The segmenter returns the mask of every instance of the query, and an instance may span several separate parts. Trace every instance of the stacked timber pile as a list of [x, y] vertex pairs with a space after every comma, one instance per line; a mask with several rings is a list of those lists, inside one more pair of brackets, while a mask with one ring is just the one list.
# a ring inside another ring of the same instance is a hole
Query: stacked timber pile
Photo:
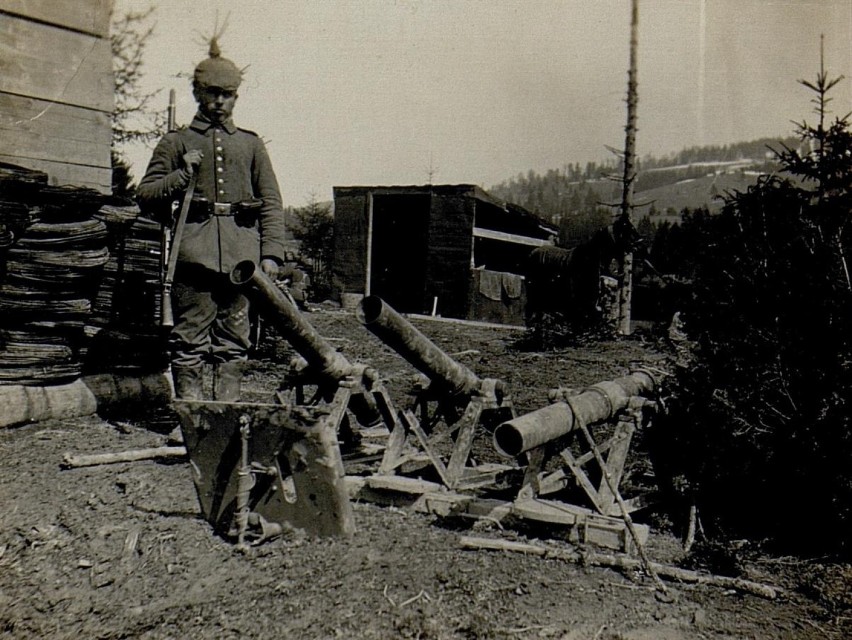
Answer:
[[88, 188], [47, 186], [39, 172], [7, 167], [1, 168], [4, 199], [0, 212], [7, 240], [4, 255], [3, 279], [0, 283], [0, 314], [4, 319], [0, 333], [0, 382], [32, 385], [61, 383], [78, 378], [81, 372], [80, 350], [83, 340], [83, 328], [91, 309], [91, 300], [98, 284], [101, 269], [108, 259], [107, 232], [104, 224], [93, 217], [103, 198], [102, 194]]
[[86, 333], [90, 339], [86, 367], [87, 372], [117, 372], [129, 374], [145, 373], [164, 370], [168, 364], [161, 332], [158, 325], [161, 301], [160, 279], [161, 232], [159, 224], [142, 216], [134, 203], [103, 205], [97, 217], [105, 222], [110, 231], [109, 242], [110, 256], [105, 266]]
[[78, 379], [82, 373], [143, 373], [165, 370], [166, 358], [158, 327], [159, 230], [155, 222], [140, 217], [138, 209], [133, 203], [103, 204], [107, 197], [89, 188], [48, 186], [45, 173], [0, 164], [0, 318], [0, 384], [55, 385]]

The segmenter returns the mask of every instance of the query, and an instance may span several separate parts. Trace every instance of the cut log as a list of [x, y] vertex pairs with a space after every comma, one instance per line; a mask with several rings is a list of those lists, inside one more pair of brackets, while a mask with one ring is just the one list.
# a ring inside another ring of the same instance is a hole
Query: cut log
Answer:
[[76, 454], [66, 453], [63, 457], [62, 468], [77, 468], [124, 462], [131, 462], [163, 458], [178, 458], [185, 457], [187, 453], [184, 446], [165, 446], [163, 447], [147, 448], [135, 450], [94, 454]]
[[[641, 560], [624, 555], [606, 554], [587, 552], [582, 553], [566, 549], [550, 548], [532, 544], [467, 536], [461, 536], [460, 541], [461, 548], [519, 552], [533, 555], [556, 558], [576, 563], [635, 571], [644, 568]], [[700, 573], [695, 571], [658, 563], [650, 563], [658, 576], [677, 581], [694, 584], [705, 584], [740, 591], [769, 599], [775, 599], [782, 590], [778, 587], [734, 577]]]
[[63, 419], [91, 415], [99, 411], [164, 406], [170, 402], [173, 395], [170, 377], [164, 372], [139, 378], [106, 374], [87, 376], [68, 384], [51, 386], [0, 385], [0, 406], [3, 410], [0, 414], [0, 428], [13, 426], [51, 419]]

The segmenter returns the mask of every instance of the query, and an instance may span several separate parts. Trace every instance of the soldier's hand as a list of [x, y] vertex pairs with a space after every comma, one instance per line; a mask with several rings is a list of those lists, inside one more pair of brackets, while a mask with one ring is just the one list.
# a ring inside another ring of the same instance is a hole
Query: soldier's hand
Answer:
[[272, 279], [276, 279], [279, 269], [277, 263], [274, 259], [266, 258], [261, 261], [260, 267], [263, 273]]
[[199, 150], [193, 149], [184, 154], [182, 157], [184, 164], [190, 174], [194, 174], [200, 164], [204, 154]]

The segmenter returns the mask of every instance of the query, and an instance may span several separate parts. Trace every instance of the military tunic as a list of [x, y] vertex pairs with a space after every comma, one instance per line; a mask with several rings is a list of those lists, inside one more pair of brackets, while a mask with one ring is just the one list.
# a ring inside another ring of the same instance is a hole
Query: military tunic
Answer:
[[256, 199], [262, 200], [257, 221], [245, 220], [240, 216], [203, 216], [191, 215], [185, 228], [179, 254], [180, 263], [199, 265], [221, 273], [229, 273], [238, 261], [249, 259], [257, 262], [262, 258], [270, 257], [281, 263], [285, 261], [285, 228], [279, 188], [264, 145], [256, 134], [235, 127], [231, 121], [216, 127], [198, 113], [188, 128], [167, 133], [156, 146], [145, 175], [136, 191], [141, 208], [156, 213], [162, 220], [174, 200], [181, 200], [189, 182], [190, 173], [183, 167], [182, 156], [190, 150], [197, 149], [203, 153], [195, 189], [195, 198], [220, 203], [236, 203]]
[[[184, 167], [183, 156], [190, 150], [200, 150], [202, 154], [193, 201], [182, 238], [172, 293], [175, 326], [171, 336], [173, 365], [194, 367], [209, 359], [220, 362], [244, 359], [249, 346], [248, 300], [228, 280], [229, 273], [239, 261], [271, 258], [280, 264], [285, 260], [285, 225], [279, 189], [265, 146], [256, 134], [238, 128], [230, 121], [215, 126], [199, 112], [187, 128], [167, 133], [156, 146], [147, 170], [137, 189], [137, 198], [141, 209], [165, 223], [171, 223], [173, 202], [182, 200], [190, 179], [190, 172]], [[260, 200], [257, 210], [247, 214], [210, 207], [211, 203], [237, 203]]]

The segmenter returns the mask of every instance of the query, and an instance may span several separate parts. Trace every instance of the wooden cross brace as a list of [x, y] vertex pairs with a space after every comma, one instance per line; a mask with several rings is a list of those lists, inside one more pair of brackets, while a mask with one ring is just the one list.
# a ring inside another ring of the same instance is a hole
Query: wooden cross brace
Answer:
[[516, 416], [510, 396], [494, 392], [498, 381], [486, 379], [480, 392], [472, 395], [465, 402], [435, 395], [428, 389], [419, 390], [411, 407], [400, 412], [378, 471], [378, 475], [393, 475], [400, 472], [431, 466], [445, 486], [451, 489], [470, 488], [494, 484], [498, 475], [509, 468], [504, 465], [485, 464], [481, 465], [469, 464], [477, 431], [480, 426], [489, 427]]
[[[532, 498], [554, 493], [574, 484], [578, 485], [583, 491], [594, 509], [603, 516], [619, 516], [621, 512], [609, 483], [605, 480], [605, 474], [609, 474], [612, 485], [617, 488], [622, 478], [632, 438], [637, 427], [641, 420], [641, 410], [629, 409], [619, 413], [612, 437], [597, 445], [599, 454], [605, 454], [605, 469], [601, 469], [601, 478], [597, 485], [591, 480], [584, 466], [595, 459], [595, 453], [591, 449], [576, 457], [568, 446], [562, 449], [557, 454], [564, 466], [549, 473], [542, 473], [548, 459], [547, 445], [536, 448], [527, 453], [528, 463], [519, 498]], [[630, 513], [646, 505], [643, 498], [625, 501]]]

